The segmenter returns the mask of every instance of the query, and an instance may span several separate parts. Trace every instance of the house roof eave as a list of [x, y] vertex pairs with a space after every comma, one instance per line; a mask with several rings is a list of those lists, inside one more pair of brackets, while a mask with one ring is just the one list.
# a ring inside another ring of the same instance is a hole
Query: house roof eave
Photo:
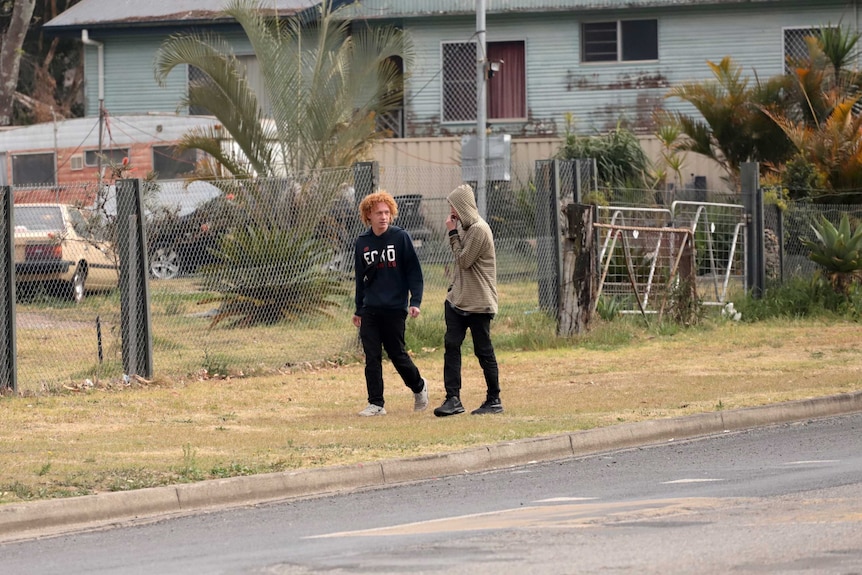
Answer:
[[[84, 29], [93, 30], [123, 30], [127, 29], [174, 30], [181, 28], [236, 24], [234, 19], [224, 16], [223, 12], [228, 0], [217, 2], [210, 0], [150, 0], [146, 2], [136, 2], [134, 8], [118, 6], [117, 0], [83, 0], [43, 25], [43, 31], [53, 35], [72, 35]], [[321, 0], [271, 0], [260, 10], [268, 16], [289, 17], [298, 16], [305, 21], [313, 21], [319, 16]], [[356, 0], [332, 0], [333, 9], [352, 3]]]

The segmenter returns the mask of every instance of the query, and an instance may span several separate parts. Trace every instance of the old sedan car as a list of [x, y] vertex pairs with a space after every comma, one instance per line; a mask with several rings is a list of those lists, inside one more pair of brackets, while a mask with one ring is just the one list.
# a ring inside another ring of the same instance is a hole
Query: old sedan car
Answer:
[[13, 206], [14, 237], [14, 258], [17, 283], [23, 291], [36, 285], [44, 285], [51, 293], [68, 298], [75, 302], [81, 302], [87, 292], [108, 291], [117, 287], [119, 278], [117, 258], [109, 243], [99, 240], [99, 234], [94, 232], [81, 210], [74, 206], [63, 204], [17, 204]]
[[218, 250], [221, 237], [232, 230], [243, 219], [241, 209], [224, 196], [219, 195], [196, 206], [194, 210], [186, 213], [169, 209], [158, 210], [150, 214], [148, 224], [149, 266], [152, 277], [158, 279], [172, 279], [182, 275], [195, 273], [203, 266], [217, 261], [213, 254]]

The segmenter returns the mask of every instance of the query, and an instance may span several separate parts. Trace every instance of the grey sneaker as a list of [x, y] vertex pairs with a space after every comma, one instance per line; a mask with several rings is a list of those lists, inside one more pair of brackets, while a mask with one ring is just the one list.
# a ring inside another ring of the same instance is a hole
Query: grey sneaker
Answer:
[[418, 393], [414, 393], [414, 412], [419, 412], [423, 411], [427, 408], [429, 400], [428, 393], [426, 378], [422, 378], [423, 386], [422, 390]]
[[368, 406], [357, 414], [360, 416], [366, 417], [375, 416], [379, 416], [386, 415], [386, 411], [383, 407], [372, 404], [368, 404]]

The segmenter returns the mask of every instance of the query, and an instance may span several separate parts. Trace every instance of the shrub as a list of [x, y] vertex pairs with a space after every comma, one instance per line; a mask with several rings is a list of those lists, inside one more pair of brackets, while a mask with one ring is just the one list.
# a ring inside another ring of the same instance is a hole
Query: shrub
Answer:
[[810, 250], [808, 258], [820, 265], [833, 289], [838, 293], [849, 294], [851, 285], [862, 280], [862, 224], [856, 226], [855, 230], [851, 231], [849, 216], [845, 212], [837, 228], [822, 215], [818, 222], [811, 226], [817, 239], [801, 238], [802, 244]]

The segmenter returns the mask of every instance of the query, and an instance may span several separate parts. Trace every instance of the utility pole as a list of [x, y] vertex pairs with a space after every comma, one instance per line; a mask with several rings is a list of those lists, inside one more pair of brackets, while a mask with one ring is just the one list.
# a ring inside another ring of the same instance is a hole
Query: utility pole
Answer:
[[103, 43], [90, 39], [87, 29], [81, 29], [81, 40], [84, 45], [95, 46], [97, 50], [98, 93], [99, 132], [98, 135], [98, 158], [97, 163], [99, 189], [101, 193], [103, 174], [102, 176], [103, 136], [105, 115], [104, 104], [104, 58]]
[[477, 85], [477, 124], [476, 128], [478, 169], [477, 186], [477, 206], [481, 217], [486, 219], [487, 213], [486, 185], [487, 165], [487, 139], [486, 135], [487, 115], [487, 52], [485, 22], [486, 0], [476, 0], [476, 21], [477, 55], [476, 75]]

